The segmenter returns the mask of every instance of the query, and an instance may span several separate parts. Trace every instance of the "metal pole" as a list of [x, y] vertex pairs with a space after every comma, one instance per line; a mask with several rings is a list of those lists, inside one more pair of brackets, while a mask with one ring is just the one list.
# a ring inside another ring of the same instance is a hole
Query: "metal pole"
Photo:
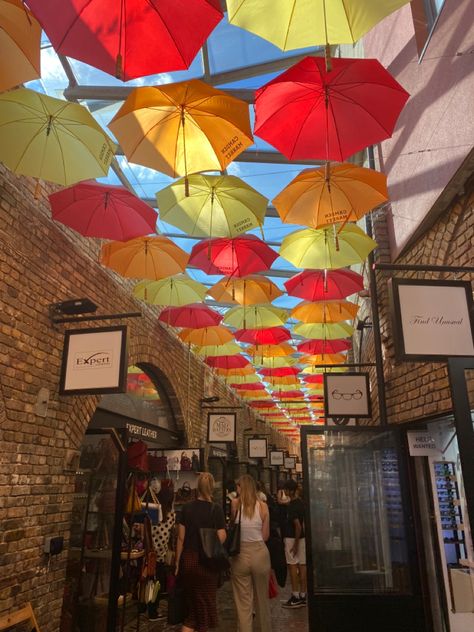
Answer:
[[376, 263], [372, 263], [373, 270], [398, 271], [430, 272], [464, 273], [474, 273], [474, 267], [470, 266], [459, 267], [455, 266], [435, 265], [420, 265], [398, 264]]
[[314, 366], [316, 368], [342, 368], [342, 367], [346, 368], [369, 367], [375, 367], [377, 363], [349, 363], [345, 364], [321, 364], [311, 365], [309, 366]]

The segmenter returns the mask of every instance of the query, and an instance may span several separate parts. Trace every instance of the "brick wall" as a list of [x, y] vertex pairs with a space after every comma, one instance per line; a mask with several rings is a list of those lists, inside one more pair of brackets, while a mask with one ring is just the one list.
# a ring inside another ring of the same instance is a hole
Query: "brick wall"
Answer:
[[[187, 348], [157, 321], [157, 309], [138, 304], [131, 296], [131, 283], [98, 265], [100, 240], [84, 239], [68, 229], [51, 221], [45, 186], [38, 200], [34, 198], [35, 182], [29, 179], [15, 177], [0, 165], [0, 523], [0, 614], [31, 600], [43, 632], [57, 631], [62, 601], [66, 551], [47, 568], [42, 553], [45, 536], [64, 535], [67, 545], [74, 479], [70, 463], [81, 444], [84, 432], [95, 410], [99, 398], [90, 396], [58, 397], [58, 387], [64, 328], [49, 321], [48, 304], [72, 298], [88, 297], [99, 305], [101, 313], [120, 313], [141, 310], [144, 317], [128, 320], [130, 364], [145, 363], [155, 367], [164, 378], [179, 427], [184, 430], [190, 445], [204, 444], [206, 439], [205, 413], [201, 408], [205, 375], [210, 370], [197, 358], [189, 355]], [[238, 413], [238, 450], [244, 455], [243, 428], [256, 425], [255, 416], [244, 406]], [[50, 396], [47, 417], [41, 417], [34, 412], [39, 388], [48, 388]], [[242, 403], [216, 378], [214, 387], [222, 405], [238, 405]], [[272, 432], [271, 441], [282, 447], [289, 447], [284, 438]]]

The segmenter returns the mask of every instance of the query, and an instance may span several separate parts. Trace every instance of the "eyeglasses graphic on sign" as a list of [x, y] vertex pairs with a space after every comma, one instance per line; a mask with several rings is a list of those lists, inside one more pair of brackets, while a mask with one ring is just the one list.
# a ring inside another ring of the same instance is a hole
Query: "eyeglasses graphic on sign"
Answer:
[[332, 398], [336, 400], [342, 400], [348, 401], [352, 399], [357, 400], [361, 400], [363, 393], [359, 388], [353, 392], [343, 393], [336, 389], [331, 392]]

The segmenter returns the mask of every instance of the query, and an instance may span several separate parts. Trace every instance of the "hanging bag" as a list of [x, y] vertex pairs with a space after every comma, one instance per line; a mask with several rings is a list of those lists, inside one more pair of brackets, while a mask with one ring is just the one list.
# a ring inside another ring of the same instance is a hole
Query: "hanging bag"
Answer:
[[124, 512], [127, 514], [135, 514], [141, 512], [141, 501], [136, 489], [135, 480], [135, 476], [132, 474], [129, 478], [127, 489], [127, 497]]
[[208, 528], [200, 528], [199, 531], [201, 547], [201, 560], [204, 565], [217, 572], [221, 572], [227, 570], [230, 566], [228, 553], [218, 537], [215, 519], [215, 511], [216, 505], [213, 503], [211, 507], [211, 519], [215, 526]]
[[136, 522], [143, 522], [145, 517], [148, 516], [152, 525], [159, 525], [162, 521], [162, 509], [158, 499], [154, 491], [149, 487], [141, 497], [141, 515], [136, 517]]
[[185, 452], [183, 451], [181, 455], [180, 464], [181, 467], [181, 471], [192, 471], [192, 463], [191, 459], [187, 456]]
[[136, 441], [138, 442], [133, 442], [128, 445], [127, 452], [128, 467], [135, 470], [148, 471], [148, 464], [147, 445], [142, 441]]
[[233, 557], [240, 554], [241, 527], [241, 505], [235, 519], [230, 526], [225, 544], [229, 557]]

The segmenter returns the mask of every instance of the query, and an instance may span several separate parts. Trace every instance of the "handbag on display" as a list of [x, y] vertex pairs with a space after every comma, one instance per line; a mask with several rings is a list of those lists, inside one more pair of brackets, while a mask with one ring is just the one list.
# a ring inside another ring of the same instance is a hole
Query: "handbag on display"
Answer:
[[150, 488], [148, 488], [141, 497], [141, 515], [136, 517], [136, 522], [142, 522], [145, 516], [148, 516], [152, 525], [159, 525], [162, 521], [162, 508], [154, 491]]
[[181, 471], [192, 471], [192, 463], [191, 459], [187, 456], [185, 452], [183, 451], [181, 455], [180, 461]]
[[132, 475], [129, 480], [127, 488], [128, 489], [124, 512], [127, 514], [135, 514], [141, 512], [141, 501], [136, 489], [135, 481], [135, 477]]
[[146, 514], [143, 525], [144, 533], [144, 539], [143, 537], [145, 555], [141, 571], [141, 580], [144, 581], [148, 579], [154, 579], [156, 573], [157, 559], [157, 555], [154, 549], [151, 530], [151, 523], [150, 519]]
[[225, 543], [228, 554], [231, 557], [233, 557], [240, 554], [241, 527], [241, 526], [241, 506], [235, 520], [231, 524], [228, 530], [228, 534]]
[[127, 448], [127, 454], [128, 466], [130, 469], [134, 469], [144, 471], [148, 471], [148, 464], [147, 445], [142, 441], [137, 441], [129, 444]]
[[223, 544], [219, 539], [215, 522], [215, 510], [216, 506], [214, 503], [211, 508], [211, 518], [213, 518], [214, 526], [209, 528], [207, 527], [203, 527], [199, 529], [201, 548], [201, 560], [203, 564], [213, 570], [220, 572], [224, 571], [230, 568], [229, 556]]
[[175, 500], [176, 502], [181, 504], [189, 502], [192, 500], [194, 500], [196, 495], [195, 492], [190, 486], [188, 482], [186, 482], [177, 490]]
[[149, 470], [153, 473], [166, 473], [168, 468], [168, 460], [166, 456], [148, 456], [149, 464]]

